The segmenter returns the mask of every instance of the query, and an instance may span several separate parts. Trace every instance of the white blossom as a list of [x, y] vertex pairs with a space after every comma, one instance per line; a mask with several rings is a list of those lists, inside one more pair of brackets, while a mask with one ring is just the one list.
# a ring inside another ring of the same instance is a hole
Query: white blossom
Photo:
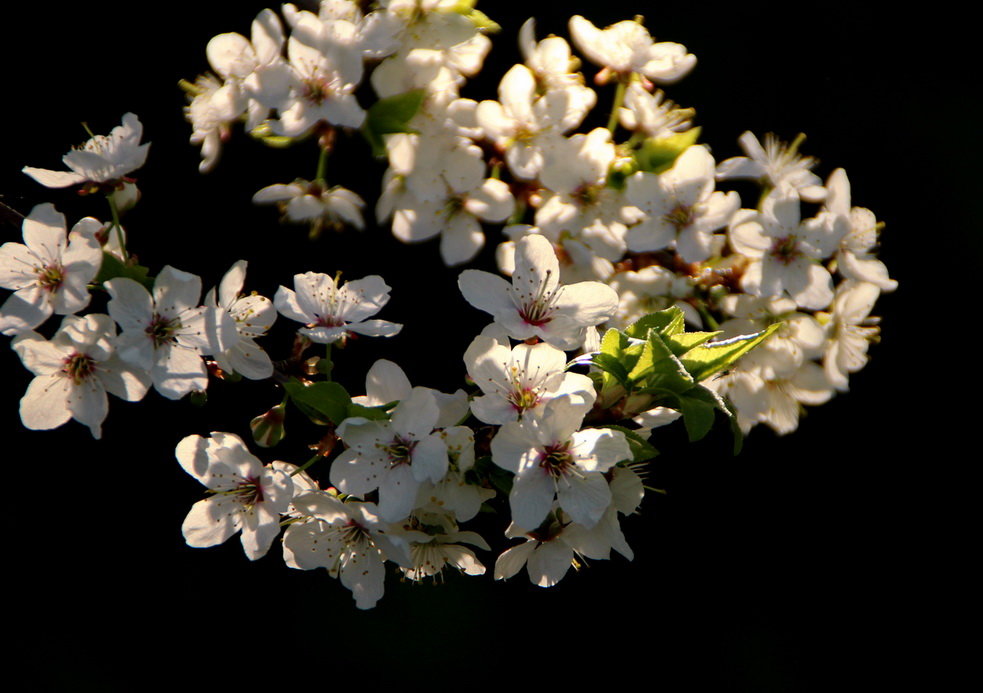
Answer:
[[591, 529], [598, 523], [611, 502], [611, 491], [603, 474], [619, 462], [630, 459], [631, 453], [624, 435], [615, 430], [592, 428], [579, 430], [587, 410], [583, 402], [575, 401], [568, 395], [550, 400], [541, 417], [504, 424], [491, 443], [493, 463], [515, 474], [510, 499], [513, 523], [525, 529], [535, 529], [546, 519], [555, 498], [563, 510], [576, 522]]
[[115, 325], [107, 314], [91, 314], [84, 316], [66, 316], [58, 330], [50, 341], [33, 331], [23, 332], [12, 341], [12, 346], [28, 369], [35, 375], [20, 403], [21, 420], [28, 429], [45, 430], [55, 428], [73, 418], [89, 427], [94, 438], [101, 438], [101, 426], [108, 412], [107, 392], [127, 401], [140, 401], [150, 385], [149, 375], [118, 359], [114, 350]]
[[189, 547], [204, 548], [222, 544], [241, 530], [241, 542], [246, 556], [254, 561], [266, 554], [280, 531], [280, 515], [288, 510], [294, 493], [293, 481], [288, 473], [271, 465], [264, 466], [247, 448], [239, 437], [230, 433], [213, 432], [208, 438], [197, 435], [186, 436], [176, 447], [176, 456], [183, 469], [207, 487], [211, 495], [193, 505], [182, 526], [182, 532]]
[[655, 43], [648, 31], [639, 21], [625, 20], [601, 30], [580, 15], [570, 18], [569, 27], [571, 36], [577, 48], [593, 62], [619, 75], [628, 75], [636, 73], [656, 82], [670, 83], [682, 78], [695, 66], [696, 57], [688, 52], [683, 45], [671, 42]]
[[0, 246], [0, 287], [14, 291], [0, 307], [0, 334], [11, 335], [40, 326], [53, 313], [64, 315], [77, 313], [90, 303], [88, 285], [98, 273], [102, 260], [102, 250], [95, 235], [102, 230], [102, 224], [92, 218], [81, 219], [68, 234], [65, 217], [48, 202], [34, 208], [24, 220], [22, 227], [24, 244], [8, 242]]
[[771, 188], [777, 188], [784, 185], [791, 186], [803, 200], [814, 202], [824, 199], [826, 192], [819, 177], [810, 170], [817, 162], [814, 158], [801, 156], [797, 150], [797, 143], [791, 147], [783, 143], [770, 133], [766, 134], [764, 148], [753, 133], [746, 131], [740, 136], [738, 141], [746, 156], [727, 159], [718, 164], [716, 175], [718, 179], [747, 178], [759, 180]]
[[541, 235], [533, 234], [516, 241], [515, 266], [511, 283], [496, 275], [478, 270], [465, 270], [459, 277], [458, 285], [466, 300], [477, 308], [491, 314], [513, 339], [522, 340], [537, 337], [559, 349], [572, 350], [581, 345], [586, 337], [586, 330], [608, 320], [617, 308], [618, 298], [613, 289], [599, 282], [586, 281], [568, 285], [559, 285], [559, 263], [551, 243]]
[[330, 344], [353, 333], [369, 336], [392, 337], [401, 330], [402, 325], [378, 319], [367, 319], [383, 308], [389, 299], [390, 288], [378, 274], [341, 284], [336, 279], [322, 273], [308, 272], [295, 275], [294, 282], [296, 291], [280, 286], [274, 298], [274, 303], [279, 313], [305, 325], [299, 332], [315, 342]]
[[118, 277], [103, 284], [111, 297], [108, 306], [109, 313], [122, 329], [117, 345], [117, 352], [123, 360], [150, 373], [155, 387], [165, 398], [178, 399], [193, 391], [202, 391], [207, 388], [208, 378], [202, 355], [222, 353], [238, 339], [235, 322], [228, 312], [219, 308], [199, 305], [201, 279], [194, 275], [166, 265], [155, 280], [152, 294], [143, 286], [130, 278]]
[[146, 159], [149, 143], [140, 144], [143, 129], [139, 117], [127, 112], [122, 119], [122, 124], [114, 128], [108, 136], [97, 135], [88, 140], [84, 144], [64, 155], [62, 159], [70, 171], [57, 171], [25, 166], [22, 171], [46, 187], [59, 188], [85, 183], [108, 184], [117, 185], [128, 174], [143, 166]]
[[273, 365], [268, 355], [256, 344], [255, 339], [264, 336], [275, 321], [277, 314], [272, 302], [267, 298], [254, 293], [241, 295], [247, 265], [246, 261], [240, 260], [233, 265], [223, 278], [217, 290], [211, 290], [205, 300], [205, 305], [213, 305], [225, 311], [233, 320], [239, 337], [223, 351], [212, 354], [216, 362], [224, 371], [234, 372], [251, 379], [265, 379], [273, 375]]

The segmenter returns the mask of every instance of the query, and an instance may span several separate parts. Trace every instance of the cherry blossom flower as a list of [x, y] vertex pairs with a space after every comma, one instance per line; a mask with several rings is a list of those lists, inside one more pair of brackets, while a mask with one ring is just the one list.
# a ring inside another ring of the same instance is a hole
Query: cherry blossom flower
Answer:
[[674, 246], [685, 262], [694, 263], [705, 262], [713, 253], [714, 231], [726, 226], [740, 206], [740, 196], [735, 192], [714, 192], [714, 160], [704, 145], [694, 145], [689, 147], [678, 157], [670, 170], [658, 175], [642, 171], [634, 174], [628, 179], [626, 199], [645, 213], [643, 220], [628, 230], [626, 240], [629, 251], [646, 252]]
[[182, 468], [204, 485], [212, 495], [194, 504], [183, 523], [182, 532], [188, 545], [197, 548], [211, 547], [223, 543], [241, 530], [241, 542], [246, 556], [251, 560], [257, 560], [266, 554], [279, 532], [280, 514], [287, 512], [294, 494], [294, 485], [289, 473], [272, 465], [265, 466], [250, 453], [240, 437], [230, 433], [213, 432], [208, 438], [198, 435], [187, 436], [177, 445], [176, 456]]
[[82, 145], [63, 156], [63, 161], [70, 171], [56, 171], [32, 167], [23, 167], [24, 172], [46, 187], [59, 188], [85, 183], [108, 184], [117, 185], [128, 174], [144, 165], [150, 143], [140, 144], [142, 125], [138, 117], [130, 112], [122, 117], [122, 125], [113, 129], [108, 136], [94, 136]]
[[636, 73], [656, 82], [669, 83], [679, 80], [695, 66], [696, 57], [688, 52], [682, 44], [668, 42], [655, 43], [648, 31], [639, 21], [625, 20], [601, 30], [580, 15], [571, 18], [569, 24], [570, 34], [577, 48], [593, 62], [616, 74], [625, 76]]
[[847, 227], [836, 255], [837, 269], [845, 278], [876, 285], [881, 291], [890, 292], [897, 288], [897, 282], [889, 277], [887, 268], [882, 261], [873, 256], [872, 252], [877, 244], [879, 226], [874, 213], [865, 208], [851, 207], [851, 193], [849, 180], [844, 170], [840, 168], [833, 171], [827, 182], [828, 195], [825, 206], [825, 214], [832, 225], [843, 225]]
[[264, 379], [273, 375], [273, 366], [269, 357], [255, 342], [256, 338], [264, 336], [275, 321], [277, 314], [272, 302], [267, 298], [254, 293], [247, 295], [241, 295], [247, 265], [246, 261], [240, 260], [233, 265], [223, 278], [217, 290], [213, 289], [206, 295], [205, 304], [215, 306], [225, 311], [233, 319], [238, 336], [231, 346], [220, 352], [212, 354], [219, 367], [228, 372], [234, 372], [250, 379]]
[[466, 351], [464, 359], [469, 375], [485, 394], [471, 401], [471, 410], [479, 420], [492, 425], [501, 425], [530, 415], [541, 414], [546, 404], [554, 397], [565, 394], [573, 396], [588, 406], [593, 404], [595, 396], [593, 383], [588, 376], [566, 372], [566, 357], [563, 351], [543, 342], [532, 345], [520, 344], [513, 348], [490, 337], [478, 335]]
[[777, 188], [783, 185], [790, 185], [803, 200], [814, 202], [820, 201], [826, 197], [826, 191], [819, 177], [810, 170], [817, 162], [813, 157], [804, 157], [797, 152], [797, 143], [790, 146], [783, 143], [770, 133], [766, 134], [764, 148], [753, 133], [746, 131], [737, 140], [747, 156], [730, 158], [723, 161], [718, 165], [716, 175], [718, 179], [744, 178], [759, 179], [772, 188]]
[[343, 585], [351, 591], [359, 609], [371, 609], [384, 594], [385, 571], [384, 561], [391, 560], [406, 568], [412, 567], [408, 544], [400, 537], [388, 533], [389, 525], [381, 520], [375, 504], [355, 501], [344, 502], [324, 492], [311, 492], [298, 495], [292, 503], [297, 515], [303, 521], [291, 523], [283, 536], [284, 558], [287, 567], [303, 570], [326, 569], [331, 576], [339, 578]]
[[102, 253], [96, 234], [102, 230], [102, 224], [93, 218], [82, 219], [67, 233], [66, 218], [49, 203], [35, 206], [22, 224], [24, 244], [9, 242], [0, 246], [0, 287], [15, 291], [0, 307], [0, 334], [13, 335], [39, 326], [53, 313], [65, 315], [73, 314], [86, 307], [91, 300], [87, 285], [94, 279], [101, 265]]
[[252, 202], [259, 204], [273, 203], [277, 204], [286, 221], [304, 223], [311, 225], [311, 233], [315, 235], [324, 227], [339, 229], [348, 224], [360, 230], [364, 228], [364, 221], [361, 210], [365, 203], [356, 193], [341, 186], [326, 186], [323, 181], [310, 182], [299, 179], [290, 184], [276, 184], [265, 187], [255, 193]]
[[107, 281], [104, 285], [111, 297], [108, 306], [109, 313], [122, 329], [117, 346], [119, 356], [125, 361], [150, 372], [155, 387], [165, 398], [178, 399], [193, 391], [202, 391], [207, 388], [208, 378], [202, 354], [223, 354], [238, 338], [235, 321], [226, 311], [218, 308], [198, 305], [201, 289], [201, 279], [195, 275], [165, 266], [155, 281], [152, 295], [137, 281], [122, 277]]
[[432, 392], [424, 388], [415, 388], [410, 395], [394, 408], [389, 422], [370, 421], [361, 417], [346, 418], [338, 427], [337, 434], [349, 447], [333, 463], [330, 474], [331, 482], [344, 493], [360, 497], [379, 489], [379, 514], [385, 521], [394, 522], [407, 518], [414, 506], [420, 484], [426, 480], [437, 484], [448, 470], [447, 447], [442, 437], [433, 433], [441, 413]]
[[645, 89], [640, 82], [632, 82], [627, 88], [625, 95], [624, 106], [619, 113], [620, 123], [628, 130], [640, 132], [651, 138], [664, 138], [689, 129], [692, 125], [691, 120], [695, 112], [692, 108], [678, 108], [672, 101], [664, 99], [664, 93], [657, 89], [653, 94]]
[[73, 418], [89, 427], [94, 438], [101, 438], [101, 426], [108, 412], [107, 391], [126, 401], [140, 401], [150, 385], [149, 375], [120, 360], [114, 352], [115, 325], [107, 314], [90, 314], [85, 316], [66, 316], [58, 330], [50, 341], [33, 331], [23, 332], [12, 341], [12, 346], [28, 369], [35, 375], [20, 403], [20, 413], [23, 424], [31, 430], [51, 430]]
[[599, 282], [586, 281], [568, 285], [559, 285], [559, 263], [550, 241], [538, 234], [531, 234], [516, 241], [515, 266], [511, 284], [500, 277], [480, 270], [465, 270], [459, 277], [458, 285], [466, 300], [477, 308], [491, 314], [513, 339], [522, 340], [537, 337], [559, 349], [572, 350], [584, 343], [587, 328], [603, 323], [615, 313], [619, 300], [613, 289]]
[[361, 126], [365, 118], [365, 112], [357, 102], [354, 92], [362, 78], [363, 72], [361, 49], [358, 43], [357, 28], [350, 22], [342, 20], [323, 22], [310, 12], [301, 12], [297, 16], [293, 35], [286, 41], [290, 70], [283, 98], [276, 105], [280, 118], [271, 125], [277, 133], [291, 137], [301, 137], [322, 121], [337, 126], [357, 128]]
[[601, 520], [590, 529], [569, 520], [561, 510], [555, 510], [541, 526], [532, 531], [525, 530], [513, 522], [505, 532], [508, 538], [525, 538], [524, 542], [507, 549], [496, 560], [494, 574], [496, 580], [510, 579], [525, 567], [531, 583], [544, 588], [556, 585], [566, 574], [579, 556], [597, 560], [608, 560], [612, 548], [631, 561], [634, 555], [627, 543], [618, 523], [616, 508], [612, 505], [605, 512]]
[[838, 285], [831, 312], [831, 321], [828, 327], [830, 335], [823, 360], [826, 376], [835, 388], [845, 392], [848, 388], [848, 375], [863, 368], [868, 361], [867, 352], [870, 343], [880, 334], [875, 318], [868, 317], [880, 293], [879, 287], [870, 283], [848, 280]]
[[351, 333], [372, 336], [392, 337], [401, 330], [402, 325], [378, 319], [366, 319], [379, 311], [388, 302], [390, 288], [379, 275], [372, 275], [340, 285], [336, 279], [322, 273], [308, 272], [294, 276], [295, 291], [280, 286], [274, 298], [274, 303], [279, 313], [290, 319], [306, 324], [299, 332], [315, 342], [329, 344], [344, 338]]
[[788, 295], [801, 307], [809, 309], [822, 309], [828, 306], [833, 297], [832, 276], [819, 261], [832, 255], [839, 243], [843, 229], [831, 228], [819, 218], [801, 220], [799, 196], [791, 186], [782, 186], [771, 191], [763, 200], [761, 211], [740, 210], [733, 216], [728, 236], [734, 249], [751, 260], [742, 277], [741, 285], [744, 290], [756, 296], [773, 297]]
[[611, 492], [603, 473], [618, 463], [632, 458], [625, 436], [616, 430], [591, 428], [579, 430], [587, 410], [582, 402], [576, 402], [569, 396], [561, 396], [547, 403], [543, 417], [504, 424], [492, 441], [492, 459], [495, 464], [515, 474], [510, 499], [513, 522], [521, 528], [535, 529], [546, 519], [555, 498], [563, 510], [576, 522], [591, 529], [598, 523], [611, 502]]

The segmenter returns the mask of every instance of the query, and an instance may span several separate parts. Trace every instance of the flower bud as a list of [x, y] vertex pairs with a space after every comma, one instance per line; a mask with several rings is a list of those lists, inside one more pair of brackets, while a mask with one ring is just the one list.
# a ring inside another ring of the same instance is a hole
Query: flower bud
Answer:
[[251, 420], [250, 425], [254, 441], [262, 447], [273, 447], [281, 441], [285, 434], [284, 423], [286, 407], [284, 401], [265, 413]]

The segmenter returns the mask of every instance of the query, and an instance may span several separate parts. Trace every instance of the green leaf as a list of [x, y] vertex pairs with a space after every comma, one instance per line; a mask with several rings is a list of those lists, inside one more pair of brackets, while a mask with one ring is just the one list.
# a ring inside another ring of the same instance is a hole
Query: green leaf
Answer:
[[419, 110], [424, 100], [426, 93], [424, 89], [417, 89], [378, 100], [369, 108], [361, 131], [369, 143], [375, 156], [386, 156], [386, 150], [383, 135], [387, 134], [412, 132], [409, 123]]
[[[614, 381], [621, 385], [627, 389], [629, 388], [629, 374], [625, 366], [617, 357], [604, 353], [593, 354], [592, 363], [606, 373], [613, 377]], [[604, 382], [602, 386], [606, 386], [608, 382]]]
[[153, 290], [154, 279], [148, 275], [149, 269], [140, 265], [124, 263], [114, 255], [104, 251], [101, 265], [94, 282], [100, 284], [118, 277], [123, 277], [131, 279], [143, 285], [149, 291]]
[[684, 132], [665, 137], [646, 139], [633, 156], [639, 170], [655, 173], [660, 173], [672, 167], [679, 155], [698, 140], [701, 128], [696, 127]]
[[684, 332], [685, 326], [685, 317], [678, 307], [674, 306], [667, 309], [646, 315], [625, 329], [624, 334], [634, 339], [647, 339], [649, 330], [654, 329], [664, 336], [670, 336]]
[[683, 416], [684, 424], [691, 442], [699, 440], [705, 436], [712, 428], [718, 403], [716, 396], [704, 387], [699, 386], [678, 397], [679, 409]]
[[714, 332], [689, 332], [672, 335], [664, 339], [667, 345], [677, 357], [681, 356], [690, 350], [702, 344], [721, 333], [719, 330]]
[[680, 358], [683, 364], [696, 381], [702, 381], [709, 377], [730, 367], [749, 351], [760, 344], [778, 329], [782, 323], [775, 323], [759, 333], [737, 337], [719, 342], [701, 345], [687, 352]]
[[371, 420], [388, 420], [390, 416], [386, 405], [370, 407], [354, 403], [349, 403], [347, 410], [347, 418], [360, 417]]
[[501, 31], [501, 26], [479, 10], [473, 9], [464, 16], [470, 19], [477, 29], [485, 33], [497, 33]]
[[636, 431], [621, 426], [613, 425], [609, 425], [602, 427], [621, 432], [624, 435], [629, 445], [632, 455], [632, 463], [638, 463], [645, 462], [655, 458], [659, 453], [657, 449]]
[[651, 388], [679, 393], [685, 392], [694, 386], [695, 382], [683, 364], [673, 353], [656, 330], [651, 329], [644, 345], [639, 359], [629, 374], [629, 378], [644, 391]]
[[330, 422], [336, 425], [349, 416], [349, 409], [352, 405], [351, 398], [347, 392], [340, 384], [333, 382], [318, 382], [306, 385], [294, 379], [284, 384], [285, 389], [296, 406], [315, 423], [323, 424]]

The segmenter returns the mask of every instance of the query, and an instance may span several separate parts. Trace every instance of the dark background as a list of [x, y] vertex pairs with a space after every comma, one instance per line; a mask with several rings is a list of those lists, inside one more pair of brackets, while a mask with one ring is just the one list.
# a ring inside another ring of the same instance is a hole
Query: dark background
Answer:
[[[965, 473], [980, 457], [959, 444], [971, 407], [958, 397], [978, 380], [967, 343], [980, 247], [976, 199], [979, 188], [978, 63], [957, 16], [943, 8], [923, 17], [851, 6], [817, 7], [815, 16], [760, 2], [709, 9], [668, 4], [566, 2], [560, 12], [510, 0], [478, 6], [503, 25], [483, 73], [462, 95], [493, 99], [499, 77], [519, 58], [514, 36], [528, 14], [538, 16], [538, 36], [566, 33], [566, 18], [579, 12], [601, 26], [642, 13], [656, 38], [684, 43], [700, 60], [693, 74], [666, 92], [679, 104], [695, 108], [703, 137], [720, 159], [739, 154], [735, 138], [746, 129], [791, 140], [800, 130], [809, 136], [802, 150], [820, 158], [819, 175], [844, 166], [852, 182], [854, 201], [887, 222], [881, 256], [901, 286], [878, 303], [884, 333], [868, 367], [851, 379], [851, 392], [809, 412], [797, 432], [783, 439], [757, 428], [735, 459], [725, 432], [689, 447], [676, 432], [659, 433], [650, 483], [669, 492], [647, 497], [641, 514], [622, 523], [637, 559], [595, 562], [548, 591], [530, 585], [524, 573], [507, 583], [450, 575], [443, 586], [403, 584], [390, 573], [383, 601], [371, 612], [357, 612], [348, 591], [322, 573], [289, 570], [276, 548], [251, 565], [235, 538], [220, 548], [197, 550], [184, 546], [179, 526], [202, 488], [176, 465], [173, 448], [184, 435], [219, 430], [248, 435], [247, 420], [279, 400], [266, 383], [214, 384], [204, 409], [151, 394], [138, 406], [113, 399], [101, 442], [75, 421], [53, 432], [24, 431], [16, 407], [30, 376], [10, 349], [0, 354], [0, 418], [6, 468], [8, 600], [19, 660], [29, 668], [33, 690], [141, 690], [157, 679], [215, 683], [220, 691], [272, 677], [287, 688], [295, 675], [333, 685], [393, 678], [416, 687], [584, 682], [599, 676], [624, 687], [636, 674], [665, 690], [817, 691], [875, 689], [926, 674], [935, 685], [965, 653], [946, 623], [966, 619], [958, 590], [979, 540], [965, 538], [969, 517]], [[23, 165], [60, 169], [61, 154], [87, 138], [79, 122], [106, 134], [128, 110], [140, 115], [151, 148], [147, 165], [135, 174], [145, 197], [125, 219], [132, 249], [155, 274], [166, 263], [198, 274], [212, 287], [236, 259], [250, 261], [246, 287], [270, 297], [298, 271], [343, 272], [348, 279], [379, 272], [393, 287], [393, 299], [379, 316], [407, 324], [395, 340], [365, 340], [337, 356], [338, 378], [358, 392], [367, 365], [381, 356], [400, 362], [415, 383], [453, 390], [464, 373], [459, 356], [485, 319], [462, 300], [433, 243], [404, 247], [379, 227], [308, 242], [303, 228], [278, 225], [276, 210], [249, 202], [260, 186], [314, 175], [316, 149], [269, 150], [237, 131], [213, 173], [201, 177], [177, 82], [206, 70], [205, 44], [226, 30], [249, 34], [249, 23], [264, 3], [96, 2], [64, 7], [35, 3], [4, 17], [11, 40], [0, 45], [4, 77], [2, 201], [22, 213], [50, 200], [73, 222], [82, 216], [109, 217], [103, 201], [43, 188], [19, 172]], [[343, 141], [329, 163], [329, 179], [352, 188], [373, 205], [382, 168], [357, 137]], [[308, 441], [294, 411], [283, 448], [258, 452], [262, 460], [304, 461]], [[286, 319], [265, 345], [282, 354], [290, 337]], [[491, 268], [494, 231], [486, 251], [472, 266]], [[0, 240], [21, 241], [18, 227], [4, 223]], [[598, 119], [605, 119], [611, 90], [602, 90]], [[479, 555], [491, 571], [496, 554]]]

